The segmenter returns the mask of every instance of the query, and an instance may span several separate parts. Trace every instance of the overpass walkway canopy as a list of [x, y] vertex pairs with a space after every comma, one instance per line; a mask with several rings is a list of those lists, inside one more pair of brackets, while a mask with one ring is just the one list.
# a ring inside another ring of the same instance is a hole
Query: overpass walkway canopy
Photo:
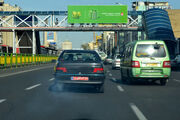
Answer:
[[[139, 26], [139, 21], [142, 21], [132, 17], [130, 16], [135, 16], [142, 15], [143, 12], [141, 11], [128, 11], [128, 18], [129, 20], [127, 24], [124, 24], [119, 26], [115, 24], [112, 24], [112, 26], [89, 25], [83, 25], [85, 26], [80, 25], [80, 26], [76, 24], [77, 25], [71, 26], [72, 25], [67, 23], [68, 15], [68, 11], [0, 11], [0, 31], [4, 31], [23, 30], [34, 30], [32, 29], [39, 31], [142, 31], [141, 26]], [[2, 17], [5, 16], [7, 17]], [[9, 22], [12, 21], [14, 22]]]
[[0, 11], [0, 15], [2, 16], [3, 14], [3, 16], [16, 15], [53, 15], [51, 14], [56, 15], [67, 15], [68, 12], [66, 11]]
[[[67, 15], [68, 13], [68, 11], [0, 11], [0, 16], [4, 16], [15, 15]], [[143, 11], [128, 11], [128, 15], [142, 15]]]

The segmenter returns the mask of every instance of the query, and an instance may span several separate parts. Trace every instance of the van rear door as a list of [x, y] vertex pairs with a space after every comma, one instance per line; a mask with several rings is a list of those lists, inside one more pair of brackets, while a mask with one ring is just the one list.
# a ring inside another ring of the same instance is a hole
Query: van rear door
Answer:
[[136, 57], [139, 58], [141, 67], [162, 67], [163, 63], [163, 62], [165, 59], [167, 54], [165, 48], [164, 44], [138, 44], [136, 48]]

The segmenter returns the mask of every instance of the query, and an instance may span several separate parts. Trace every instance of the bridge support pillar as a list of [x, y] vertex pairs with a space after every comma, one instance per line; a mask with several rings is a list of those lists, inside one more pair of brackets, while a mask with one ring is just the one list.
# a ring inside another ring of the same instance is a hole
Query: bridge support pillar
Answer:
[[133, 40], [133, 34], [130, 30], [129, 35], [129, 42], [132, 42]]
[[120, 43], [119, 36], [119, 31], [115, 31], [114, 36], [114, 42], [115, 40], [114, 44], [115, 52], [114, 50], [115, 54], [118, 53], [119, 53], [119, 41]]
[[114, 41], [115, 39], [114, 46], [116, 49], [117, 47], [118, 36], [118, 32], [116, 30], [115, 33], [114, 38], [115, 36]]
[[35, 31], [34, 28], [32, 32], [33, 34], [33, 47], [32, 52], [33, 50], [33, 55], [37, 54], [36, 53], [36, 42]]
[[17, 31], [13, 30], [13, 52], [15, 55], [16, 51], [16, 32]]
[[146, 39], [145, 36], [144, 32], [142, 30], [141, 33], [141, 40], [145, 40]]

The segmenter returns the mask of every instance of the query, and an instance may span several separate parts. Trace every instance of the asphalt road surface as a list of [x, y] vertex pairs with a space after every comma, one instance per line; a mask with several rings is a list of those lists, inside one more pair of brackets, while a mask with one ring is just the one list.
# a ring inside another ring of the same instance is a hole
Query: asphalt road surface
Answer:
[[51, 91], [48, 89], [54, 84], [53, 73], [53, 65], [45, 65], [43, 66], [22, 68], [17, 70], [1, 70], [0, 77], [0, 120], [180, 120], [180, 72], [172, 72], [172, 76], [167, 85], [165, 86], [160, 86], [158, 82], [156, 83], [152, 83], [144, 81], [139, 82], [133, 85], [128, 85], [121, 82], [120, 71], [118, 70], [111, 70], [111, 66], [107, 64], [106, 69], [107, 73], [105, 83], [105, 93], [99, 93], [92, 87], [80, 87], [82, 88], [71, 86], [67, 87], [63, 92]]

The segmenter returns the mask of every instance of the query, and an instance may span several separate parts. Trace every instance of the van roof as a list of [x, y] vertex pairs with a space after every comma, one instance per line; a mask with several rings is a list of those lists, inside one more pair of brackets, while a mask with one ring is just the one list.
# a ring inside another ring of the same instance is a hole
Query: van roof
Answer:
[[160, 43], [164, 43], [164, 41], [162, 40], [140, 40], [135, 42], [140, 43], [145, 43], [143, 42], [153, 43], [157, 42]]
[[141, 41], [137, 41], [136, 44], [157, 44], [155, 43], [159, 44], [163, 44], [166, 43], [162, 40], [139, 40]]
[[127, 44], [125, 45], [133, 45], [139, 43], [144, 43], [151, 44], [149, 43], [154, 44], [157, 42], [161, 44], [164, 44], [164, 41], [162, 40], [137, 40], [139, 41], [134, 41]]

